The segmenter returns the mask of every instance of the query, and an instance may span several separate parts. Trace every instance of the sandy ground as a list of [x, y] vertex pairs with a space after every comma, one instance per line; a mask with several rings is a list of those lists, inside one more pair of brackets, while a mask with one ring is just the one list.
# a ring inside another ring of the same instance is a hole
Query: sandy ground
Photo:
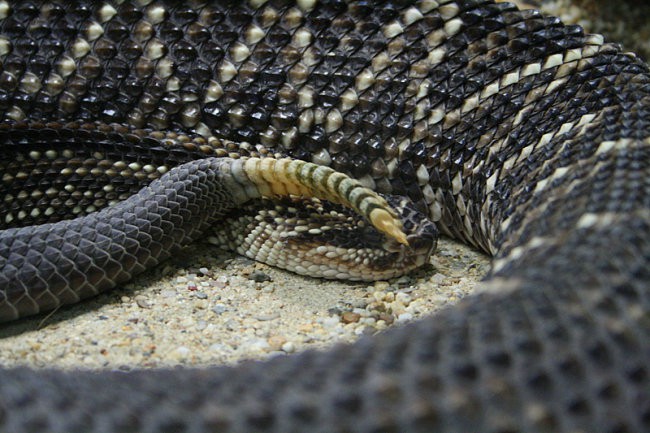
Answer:
[[233, 363], [246, 358], [262, 359], [312, 348], [321, 348], [337, 342], [351, 342], [361, 335], [376, 333], [388, 326], [408, 322], [457, 301], [471, 291], [477, 280], [489, 268], [487, 258], [467, 248], [449, 241], [442, 241], [432, 264], [413, 274], [387, 282], [383, 281], [370, 284], [320, 280], [298, 276], [220, 250], [207, 244], [194, 245], [173, 262], [168, 262], [121, 288], [88, 301], [50, 314], [5, 325], [0, 330], [0, 363], [4, 366], [27, 365], [37, 367], [125, 369], [169, 365], [197, 365]]

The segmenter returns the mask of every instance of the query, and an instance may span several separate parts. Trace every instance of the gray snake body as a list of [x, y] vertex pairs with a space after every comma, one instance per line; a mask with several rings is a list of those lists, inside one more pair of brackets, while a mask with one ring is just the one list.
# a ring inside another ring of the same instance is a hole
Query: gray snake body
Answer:
[[[649, 77], [647, 66], [633, 56], [556, 19], [483, 0], [448, 1], [388, 2], [297, 1], [201, 2], [194, 8], [170, 2], [116, 5], [85, 3], [69, 8], [53, 3], [0, 4], [0, 109], [3, 114], [3, 231], [0, 235], [0, 278], [12, 283], [12, 270], [37, 253], [49, 260], [55, 253], [29, 243], [26, 234], [72, 226], [84, 238], [85, 223], [54, 221], [84, 214], [92, 221], [96, 209], [133, 194], [156, 176], [140, 175], [188, 162], [189, 180], [182, 188], [201, 198], [168, 217], [199, 231], [219, 215], [186, 223], [199, 210], [228, 199], [221, 190], [201, 186], [220, 161], [204, 156], [269, 155], [309, 160], [351, 175], [382, 193], [405, 196], [427, 213], [441, 231], [496, 255], [482, 291], [432, 318], [328, 351], [227, 368], [91, 373], [17, 369], [0, 371], [0, 431], [260, 431], [417, 432], [446, 431], [615, 432], [650, 431], [650, 144]], [[97, 291], [123, 281], [118, 272], [152, 265], [158, 261], [138, 254], [102, 271], [96, 269], [60, 282], [59, 298], [84, 297], [74, 287]], [[191, 235], [170, 228], [153, 204], [129, 197], [120, 210], [134, 202], [133, 219], [160, 224], [159, 236], [143, 249], [162, 252]], [[5, 320], [44, 309], [52, 294], [46, 289], [18, 308], [14, 292], [0, 292], [0, 318]], [[119, 238], [131, 225], [95, 220], [93, 240], [80, 248], [81, 253], [101, 245], [114, 229]], [[68, 265], [33, 270], [34, 281]], [[216, 149], [208, 145], [211, 136], [226, 144]], [[169, 130], [179, 146], [165, 147]], [[61, 154], [74, 163], [58, 167]], [[62, 240], [75, 237], [64, 229]], [[160, 195], [175, 202], [166, 189]]]

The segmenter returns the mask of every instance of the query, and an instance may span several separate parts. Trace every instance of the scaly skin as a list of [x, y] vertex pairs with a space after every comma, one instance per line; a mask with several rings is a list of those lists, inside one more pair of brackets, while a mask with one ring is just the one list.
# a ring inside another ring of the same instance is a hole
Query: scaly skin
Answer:
[[[160, 2], [145, 7], [84, 4], [67, 11], [62, 7], [0, 7], [1, 108], [5, 121], [97, 121], [201, 136], [240, 144], [220, 151], [307, 159], [353, 176], [380, 193], [408, 196], [443, 232], [495, 255], [493, 267], [481, 291], [437, 316], [347, 346], [231, 368], [111, 373], [0, 370], [0, 426], [7, 431], [81, 431], [470, 432], [617, 432], [650, 430], [650, 205], [649, 78], [647, 66], [633, 56], [557, 20], [488, 1], [304, 2], [209, 2], [192, 8]], [[26, 227], [39, 222], [53, 202], [40, 203], [37, 216], [18, 212], [34, 197], [22, 194], [34, 176], [70, 203], [58, 206], [56, 219], [90, 211], [108, 203], [87, 204], [64, 191], [97, 188], [130, 176], [107, 170], [98, 178], [54, 170], [48, 178], [47, 149], [34, 144], [20, 131], [5, 135], [9, 157], [3, 160], [3, 220]], [[138, 160], [140, 165], [173, 166], [197, 158], [202, 149], [169, 149], [162, 138], [151, 141], [151, 150], [134, 151], [128, 143], [113, 150], [118, 168]], [[89, 141], [73, 150], [91, 161], [104, 149]], [[7, 162], [26, 154], [20, 167]]]

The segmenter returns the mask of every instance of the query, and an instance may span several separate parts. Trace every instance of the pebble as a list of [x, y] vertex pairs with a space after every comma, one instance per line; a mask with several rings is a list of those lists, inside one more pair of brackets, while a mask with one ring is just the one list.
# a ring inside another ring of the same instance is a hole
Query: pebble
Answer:
[[334, 316], [328, 316], [330, 317], [323, 318], [321, 322], [324, 328], [332, 328], [336, 327], [339, 323], [340, 321], [338, 317]]
[[368, 304], [368, 300], [366, 299], [351, 299], [349, 303], [353, 308], [358, 309], [365, 309], [365, 308]]
[[174, 351], [174, 356], [175, 356], [179, 359], [184, 359], [188, 357], [191, 353], [191, 351], [188, 347], [184, 346], [178, 346]]
[[235, 320], [231, 319], [229, 319], [224, 322], [224, 325], [228, 331], [233, 331], [240, 330], [241, 328], [240, 323]]
[[[416, 290], [417, 288], [417, 287], [413, 285], [409, 285], [404, 287], [400, 290], [404, 293], [409, 294]], [[422, 281], [418, 281], [419, 284]]]
[[142, 295], [138, 295], [134, 298], [135, 300], [137, 305], [141, 308], [147, 309], [151, 308], [152, 304], [151, 303], [147, 298], [146, 296]]
[[[464, 296], [466, 291], [455, 286], [441, 287], [432, 281], [438, 278], [446, 282], [459, 279], [461, 274], [443, 267], [432, 277], [428, 273], [423, 282], [411, 277], [409, 286], [398, 286], [394, 279], [363, 285], [310, 280], [287, 273], [269, 271], [267, 266], [256, 266], [247, 258], [213, 259], [203, 255], [198, 266], [194, 257], [186, 260], [190, 267], [167, 266], [168, 277], [162, 280], [157, 270], [136, 280], [130, 288], [109, 296], [122, 302], [109, 302], [99, 310], [92, 306], [79, 304], [75, 317], [48, 323], [38, 333], [38, 340], [30, 332], [15, 336], [0, 333], [0, 363], [13, 366], [26, 364], [67, 368], [75, 367], [116, 369], [123, 365], [134, 367], [169, 366], [176, 364], [207, 364], [234, 363], [246, 358], [266, 358], [273, 355], [291, 353], [305, 349], [324, 346], [335, 341], [352, 341], [355, 336], [375, 333], [393, 323], [414, 320], [421, 314], [432, 310], [433, 301], [449, 302]], [[273, 275], [274, 283], [258, 284], [248, 277], [255, 272], [260, 280]], [[462, 284], [472, 285], [475, 271], [466, 278], [460, 278]], [[329, 315], [326, 309], [336, 305], [335, 314]], [[188, 293], [189, 282], [199, 289]], [[276, 295], [268, 296], [263, 293], [272, 290]], [[40, 317], [29, 323], [38, 324]], [[63, 308], [57, 315], [65, 315]]]
[[271, 349], [275, 351], [281, 350], [283, 345], [288, 341], [285, 337], [277, 335], [273, 336], [269, 337], [267, 341]]
[[256, 338], [258, 339], [252, 339], [244, 343], [244, 344], [248, 349], [258, 351], [268, 351], [270, 348], [270, 346], [266, 339], [260, 338]]
[[365, 309], [361, 308], [354, 308], [352, 311], [352, 312], [360, 315], [361, 316], [368, 316], [369, 312]]
[[282, 343], [281, 350], [286, 353], [291, 353], [295, 352], [296, 348], [294, 343], [290, 342], [287, 342], [283, 344]]
[[404, 275], [400, 277], [395, 281], [395, 284], [402, 286], [411, 284], [412, 280], [412, 278], [411, 277], [407, 275]]
[[361, 315], [357, 313], [346, 311], [348, 312], [343, 312], [341, 316], [341, 321], [346, 324], [359, 322]]
[[327, 312], [332, 316], [339, 316], [341, 315], [343, 311], [338, 307], [330, 307], [332, 308], [328, 308]]
[[397, 317], [397, 321], [398, 323], [402, 323], [410, 321], [413, 319], [413, 315], [410, 313], [402, 313]]
[[229, 280], [228, 277], [224, 276], [220, 276], [215, 280], [214, 281], [214, 286], [218, 288], [225, 288], [228, 284]]
[[366, 326], [361, 326], [354, 329], [354, 334], [358, 336], [365, 335], [371, 335], [375, 333], [375, 331], [373, 328]]
[[212, 311], [217, 314], [223, 314], [227, 309], [226, 305], [222, 303], [217, 303], [219, 304], [215, 304], [213, 308], [212, 306]]
[[430, 296], [430, 300], [435, 303], [443, 305], [447, 303], [449, 299], [448, 298], [447, 296], [436, 294]]
[[218, 343], [213, 343], [207, 348], [211, 351], [213, 351], [219, 353], [227, 352], [229, 348], [226, 344]]
[[406, 306], [410, 304], [412, 300], [411, 296], [406, 293], [402, 292], [398, 292], [396, 296], [396, 301]]
[[444, 275], [440, 273], [435, 273], [429, 280], [429, 281], [435, 284], [439, 284], [446, 280], [447, 277]]
[[374, 289], [377, 291], [387, 291], [390, 286], [388, 282], [384, 281], [376, 281], [374, 284]]
[[199, 272], [203, 275], [208, 275], [210, 274], [210, 270], [209, 269], [205, 267], [201, 267], [200, 269], [199, 267]]
[[272, 280], [270, 276], [263, 272], [258, 270], [254, 270], [248, 277], [249, 279], [259, 283], [264, 282], [270, 281]]
[[270, 321], [276, 319], [280, 317], [280, 313], [274, 312], [276, 313], [262, 314], [252, 316], [257, 320], [260, 321]]

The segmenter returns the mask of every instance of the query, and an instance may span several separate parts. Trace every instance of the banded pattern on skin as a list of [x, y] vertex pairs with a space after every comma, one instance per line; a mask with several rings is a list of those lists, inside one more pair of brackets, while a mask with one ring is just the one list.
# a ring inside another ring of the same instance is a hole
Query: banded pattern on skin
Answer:
[[[600, 38], [541, 14], [486, 0], [316, 1], [253, 0], [246, 2], [197, 1], [188, 6], [170, 2], [84, 3], [68, 10], [62, 2], [0, 2], [0, 114], [13, 131], [5, 133], [9, 152], [1, 154], [5, 203], [26, 203], [51, 191], [64, 194], [63, 213], [69, 216], [98, 208], [113, 199], [85, 204], [83, 175], [94, 170], [74, 158], [95, 159], [91, 141], [67, 137], [54, 142], [73, 167], [60, 168], [38, 156], [60, 153], [18, 125], [33, 122], [118, 124], [128, 139], [127, 151], [107, 158], [105, 174], [120, 171], [123, 179], [144, 178], [164, 167], [174, 173], [204, 162], [204, 155], [233, 153], [308, 161], [348, 175], [376, 192], [405, 197], [437, 223], [439, 230], [495, 255], [495, 264], [483, 291], [434, 317], [345, 347], [229, 369], [121, 373], [39, 372], [0, 369], [0, 425], [7, 430], [112, 431], [200, 431], [515, 432], [650, 431], [650, 182], [650, 77], [647, 65]], [[21, 208], [3, 211], [5, 224], [28, 224], [46, 214], [53, 201], [37, 204], [37, 216]], [[29, 198], [31, 172], [43, 180], [37, 197]], [[89, 195], [97, 197], [106, 184], [93, 180]], [[129, 146], [145, 160], [127, 158]], [[0, 254], [22, 250], [0, 245]], [[168, 137], [179, 146], [159, 146]], [[19, 154], [25, 167], [10, 161]], [[199, 144], [180, 136], [202, 137]], [[127, 194], [137, 187], [125, 180]], [[54, 166], [53, 177], [41, 175]]]
[[[252, 147], [212, 137], [206, 139], [200, 136], [172, 131], [154, 131], [131, 128], [123, 125], [73, 122], [66, 123], [52, 122], [47, 123], [26, 122], [15, 124], [0, 124], [4, 154], [0, 161], [2, 176], [0, 180], [0, 196], [5, 204], [0, 210], [0, 228], [29, 226], [81, 216], [128, 198], [148, 183], [168, 172], [173, 167], [192, 160], [213, 156], [236, 158], [268, 155], [268, 152], [257, 153]], [[24, 144], [23, 136], [30, 136], [30, 145]], [[33, 186], [33, 178], [39, 178], [38, 187]]]

